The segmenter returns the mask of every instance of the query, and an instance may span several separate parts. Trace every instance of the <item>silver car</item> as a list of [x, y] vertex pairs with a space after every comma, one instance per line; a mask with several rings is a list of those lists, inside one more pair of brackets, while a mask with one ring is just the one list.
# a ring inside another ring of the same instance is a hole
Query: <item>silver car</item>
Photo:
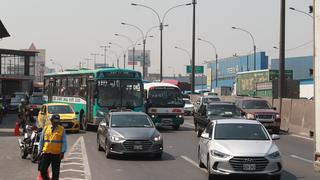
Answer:
[[155, 127], [152, 121], [148, 115], [144, 113], [140, 112], [111, 112], [103, 119], [99, 125], [97, 132], [97, 140], [98, 150], [100, 151], [104, 150], [107, 158], [109, 158], [113, 155], [118, 154], [152, 154], [155, 158], [160, 159], [162, 155], [163, 149], [163, 140], [161, 135]]
[[239, 119], [227, 119], [222, 120], [215, 120], [210, 122], [202, 134], [199, 142], [198, 153], [198, 160], [199, 166], [203, 168], [206, 167], [209, 174], [209, 179], [213, 179], [214, 175], [230, 175], [234, 174], [239, 175], [264, 175], [269, 176], [272, 180], [277, 180], [281, 179], [282, 167], [281, 158], [281, 154], [277, 146], [273, 141], [280, 139], [279, 135], [274, 135], [270, 136], [264, 126], [258, 121]]

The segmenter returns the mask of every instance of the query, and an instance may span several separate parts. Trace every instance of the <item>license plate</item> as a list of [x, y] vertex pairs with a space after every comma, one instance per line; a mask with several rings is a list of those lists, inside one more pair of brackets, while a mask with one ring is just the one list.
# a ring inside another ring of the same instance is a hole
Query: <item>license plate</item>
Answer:
[[69, 125], [67, 123], [63, 123], [61, 124], [63, 127], [67, 127]]
[[135, 150], [143, 150], [143, 146], [141, 145], [134, 145], [133, 148]]
[[254, 164], [243, 164], [243, 170], [246, 171], [252, 171], [256, 170], [256, 165]]
[[172, 119], [163, 118], [162, 121], [163, 124], [171, 124], [172, 123]]

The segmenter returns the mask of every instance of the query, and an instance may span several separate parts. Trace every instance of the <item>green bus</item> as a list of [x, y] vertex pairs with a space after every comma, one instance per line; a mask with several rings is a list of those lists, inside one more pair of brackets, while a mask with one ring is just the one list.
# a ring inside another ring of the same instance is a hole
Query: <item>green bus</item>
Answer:
[[88, 70], [71, 70], [64, 72], [46, 74], [44, 80], [44, 97], [47, 102], [54, 102], [67, 103], [73, 106], [81, 125], [82, 129], [86, 130], [92, 126], [97, 126], [110, 110], [122, 108], [123, 109], [130, 109], [134, 111], [143, 111], [143, 84], [141, 74], [140, 72], [132, 70], [115, 68], [102, 68], [104, 69]]

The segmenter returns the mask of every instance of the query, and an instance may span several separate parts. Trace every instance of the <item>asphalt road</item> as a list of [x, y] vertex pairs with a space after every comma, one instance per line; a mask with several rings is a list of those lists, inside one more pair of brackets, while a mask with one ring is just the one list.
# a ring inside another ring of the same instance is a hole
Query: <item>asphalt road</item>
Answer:
[[[177, 131], [167, 128], [160, 129], [164, 139], [164, 154], [162, 160], [155, 160], [151, 157], [146, 156], [124, 157], [117, 157], [114, 159], [106, 159], [103, 152], [97, 151], [96, 142], [96, 132], [83, 132], [79, 134], [68, 134], [68, 152], [61, 166], [61, 179], [79, 180], [80, 179], [97, 180], [101, 179], [124, 180], [172, 180], [176, 179], [193, 180], [207, 179], [207, 173], [204, 169], [200, 169], [196, 166], [197, 158], [197, 149], [198, 139], [193, 131], [192, 118], [187, 117], [184, 125]], [[314, 172], [312, 163], [313, 151], [313, 141], [309, 139], [283, 134], [277, 143], [282, 153], [284, 169], [282, 180], [295, 180], [299, 179], [308, 180], [320, 180], [320, 173]], [[12, 128], [14, 124], [14, 117], [12, 116], [6, 118], [0, 128], [0, 180], [15, 179], [34, 180], [37, 175], [37, 165], [30, 162], [30, 160], [22, 160], [19, 156], [19, 151], [17, 141], [18, 137], [12, 136]], [[232, 179], [240, 179], [236, 177]]]

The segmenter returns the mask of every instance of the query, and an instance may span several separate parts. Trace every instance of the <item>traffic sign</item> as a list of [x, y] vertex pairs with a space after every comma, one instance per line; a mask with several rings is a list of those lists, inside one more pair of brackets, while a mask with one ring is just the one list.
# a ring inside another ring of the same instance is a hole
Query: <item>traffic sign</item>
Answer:
[[[204, 66], [195, 66], [195, 73], [199, 74], [204, 73]], [[190, 74], [192, 73], [192, 69], [190, 65], [189, 65], [187, 66], [186, 67], [186, 72]]]

